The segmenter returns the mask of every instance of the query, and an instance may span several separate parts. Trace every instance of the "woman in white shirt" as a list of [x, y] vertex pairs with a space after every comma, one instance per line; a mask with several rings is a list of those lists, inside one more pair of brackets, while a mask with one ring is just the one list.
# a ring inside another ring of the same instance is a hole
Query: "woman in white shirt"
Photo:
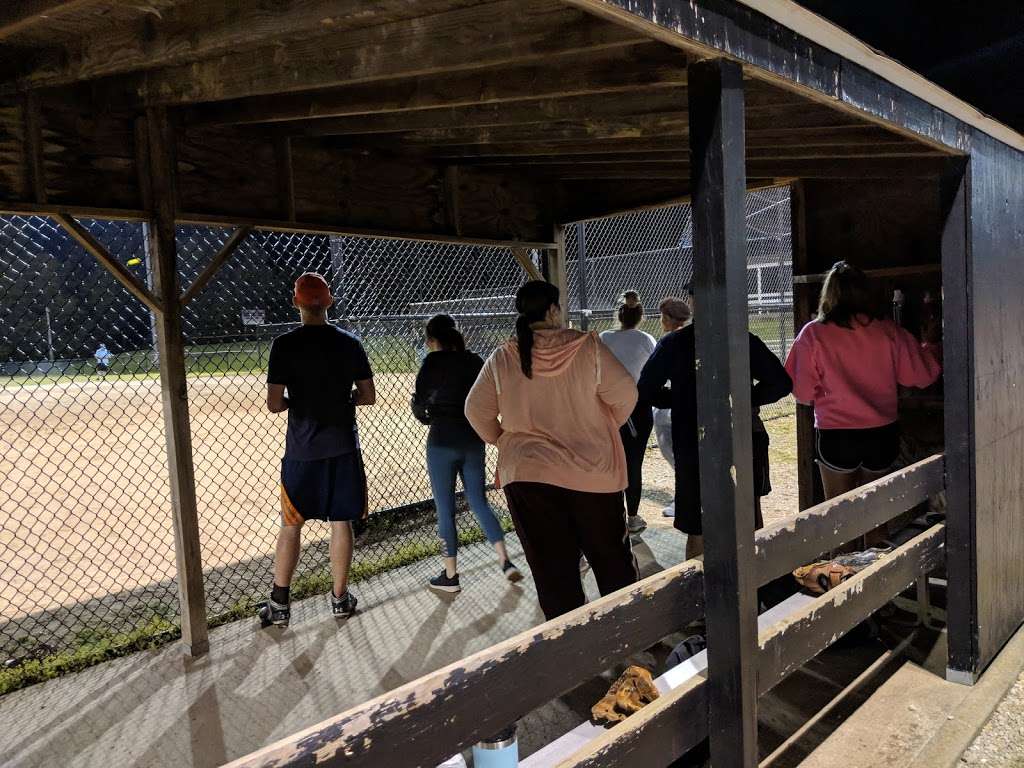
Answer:
[[[638, 329], [644, 317], [644, 311], [638, 294], [634, 291], [626, 291], [621, 297], [618, 312], [619, 328], [602, 332], [600, 337], [616, 357], [637, 381], [645, 364], [655, 348], [656, 342], [651, 335]], [[646, 529], [646, 522], [638, 515], [642, 489], [642, 465], [653, 425], [651, 405], [639, 402], [625, 425], [620, 430], [627, 461], [628, 485], [625, 492], [629, 533], [636, 534]]]

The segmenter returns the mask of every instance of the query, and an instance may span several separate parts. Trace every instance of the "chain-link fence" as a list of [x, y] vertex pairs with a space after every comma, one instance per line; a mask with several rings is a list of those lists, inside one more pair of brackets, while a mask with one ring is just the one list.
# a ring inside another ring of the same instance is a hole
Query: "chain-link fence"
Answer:
[[[178, 623], [174, 551], [157, 355], [152, 315], [50, 218], [0, 217], [0, 412], [4, 449], [0, 461], [0, 541], [3, 568], [0, 655], [14, 660], [126, 643], [162, 632], [173, 633]], [[207, 604], [212, 619], [243, 615], [266, 592], [277, 528], [277, 483], [286, 417], [265, 411], [265, 374], [271, 340], [298, 323], [291, 299], [293, 279], [306, 270], [327, 277], [338, 300], [331, 317], [362, 339], [374, 367], [379, 403], [358, 413], [368, 477], [371, 516], [358, 538], [352, 575], [357, 579], [430, 556], [438, 547], [430, 488], [423, 461], [426, 431], [411, 415], [409, 400], [424, 348], [423, 327], [430, 314], [445, 310], [459, 319], [470, 346], [484, 356], [510, 334], [514, 291], [523, 279], [522, 269], [509, 249], [257, 230], [250, 233], [225, 265], [184, 311], [190, 412]], [[142, 283], [150, 282], [144, 223], [80, 221]], [[182, 286], [189, 285], [224, 245], [232, 229], [183, 225], [177, 232]], [[296, 579], [299, 593], [317, 592], [328, 585], [326, 524], [309, 523]], [[457, 522], [463, 542], [481, 537], [471, 516], [464, 509]], [[496, 510], [504, 512], [499, 493], [491, 495]]]
[[[0, 565], [0, 659], [86, 652], [83, 659], [162, 634], [171, 637], [178, 627], [177, 587], [158, 363], [152, 315], [50, 217], [0, 216]], [[305, 270], [323, 273], [337, 298], [330, 316], [363, 340], [375, 372], [379, 403], [358, 413], [370, 491], [370, 520], [357, 542], [353, 576], [361, 578], [428, 557], [438, 550], [430, 488], [423, 461], [426, 431], [411, 415], [409, 399], [424, 350], [423, 325], [437, 311], [456, 316], [472, 349], [485, 356], [513, 332], [513, 294], [525, 275], [510, 249], [457, 244], [253, 230], [184, 313], [190, 413], [208, 610], [213, 621], [244, 615], [267, 590], [278, 521], [277, 484], [286, 417], [265, 411], [265, 375], [270, 342], [298, 321], [290, 298], [293, 280]], [[663, 296], [680, 293], [692, 276], [690, 208], [677, 206], [573, 225], [566, 230], [571, 318], [598, 330], [611, 326], [616, 297], [625, 289], [637, 289], [650, 308]], [[751, 326], [782, 355], [791, 335], [788, 191], [770, 190], [748, 195]], [[144, 223], [80, 220], [99, 242], [144, 284], [152, 282]], [[182, 286], [188, 286], [222, 248], [233, 229], [207, 226], [180, 226], [178, 244]], [[327, 591], [327, 526], [308, 524], [296, 582], [298, 594]], [[482, 538], [471, 516], [463, 510], [457, 523], [464, 542]], [[501, 495], [491, 494], [492, 504], [504, 515]], [[660, 334], [653, 311], [645, 328]]]
[[[658, 301], [667, 296], [684, 296], [693, 278], [693, 235], [690, 205], [675, 205], [577, 223], [566, 230], [567, 273], [570, 315], [575, 326], [601, 331], [615, 326], [619, 296], [626, 290], [637, 290], [647, 311], [642, 328], [658, 338], [662, 333], [657, 311]], [[747, 237], [749, 327], [783, 360], [793, 338], [790, 191], [785, 186], [748, 192], [745, 202]], [[789, 398], [762, 410], [762, 418], [774, 418], [794, 414], [794, 402]]]

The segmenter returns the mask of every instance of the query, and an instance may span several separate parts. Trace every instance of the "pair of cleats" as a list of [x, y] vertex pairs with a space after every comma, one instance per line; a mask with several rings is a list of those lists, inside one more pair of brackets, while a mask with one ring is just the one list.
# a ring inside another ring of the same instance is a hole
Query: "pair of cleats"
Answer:
[[[269, 599], [261, 605], [257, 614], [263, 629], [272, 626], [284, 628], [290, 624], [290, 603], [281, 604]], [[354, 614], [358, 604], [358, 600], [348, 589], [341, 598], [335, 597], [332, 592], [329, 596], [329, 602], [332, 614], [336, 618], [347, 618]]]
[[[439, 575], [429, 580], [429, 587], [437, 591], [452, 593], [457, 593], [461, 591], [460, 578], [458, 574], [449, 577], [446, 570], [442, 570]], [[513, 564], [511, 560], [506, 560], [501, 567], [504, 575], [508, 581], [515, 583], [521, 581], [523, 578], [522, 574], [517, 567]]]

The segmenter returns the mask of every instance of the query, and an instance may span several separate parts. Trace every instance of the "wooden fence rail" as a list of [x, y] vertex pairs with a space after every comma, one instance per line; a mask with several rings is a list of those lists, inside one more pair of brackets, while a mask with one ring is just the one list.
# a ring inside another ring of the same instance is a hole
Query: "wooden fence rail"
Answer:
[[[371, 766], [432, 766], [647, 647], [703, 615], [704, 563], [699, 559], [682, 563], [367, 702], [232, 763], [232, 768], [263, 768], [304, 765]], [[858, 575], [759, 633], [757, 693], [762, 695], [916, 580], [943, 563], [945, 528], [941, 523], [915, 537]], [[757, 574], [762, 583], [895, 517], [943, 490], [943, 457], [938, 454], [756, 533]], [[664, 765], [707, 738], [707, 679], [696, 676], [608, 731], [559, 764], [591, 768], [631, 765]]]
[[501, 730], [533, 709], [570, 690], [633, 653], [640, 652], [703, 614], [703, 566], [697, 559], [666, 570], [412, 682], [231, 764], [248, 768], [291, 765], [398, 766], [415, 765], [434, 766], [459, 749]]

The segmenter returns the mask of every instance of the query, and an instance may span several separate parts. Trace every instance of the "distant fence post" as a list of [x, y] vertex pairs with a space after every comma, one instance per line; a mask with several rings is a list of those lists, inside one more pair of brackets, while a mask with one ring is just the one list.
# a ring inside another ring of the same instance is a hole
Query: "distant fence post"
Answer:
[[588, 284], [588, 260], [586, 238], [586, 221], [580, 221], [577, 225], [577, 282], [580, 313], [580, 322], [581, 330], [585, 331], [589, 330], [589, 307]]
[[559, 289], [562, 310], [563, 326], [568, 327], [570, 319], [570, 298], [568, 294], [568, 287], [566, 263], [565, 232], [565, 226], [558, 226], [556, 230], [556, 248], [546, 251], [545, 263], [547, 280], [553, 284]]
[[191, 656], [206, 654], [209, 646], [189, 414], [175, 229], [176, 200], [174, 136], [165, 108], [150, 108], [147, 113], [148, 127], [148, 180], [154, 214], [148, 228], [148, 253], [152, 263], [152, 281], [162, 307], [155, 321], [173, 518], [182, 634], [182, 641]]

